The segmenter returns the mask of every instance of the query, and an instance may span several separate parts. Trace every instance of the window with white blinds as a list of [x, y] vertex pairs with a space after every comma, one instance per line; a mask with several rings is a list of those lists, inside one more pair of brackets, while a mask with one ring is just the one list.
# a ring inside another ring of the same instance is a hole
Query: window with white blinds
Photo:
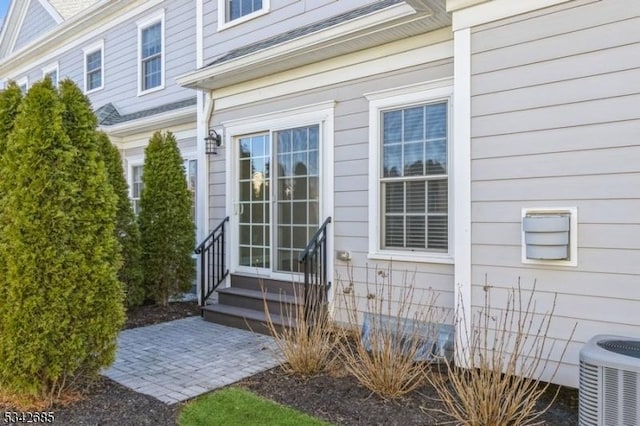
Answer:
[[381, 249], [404, 249], [443, 252], [448, 251], [448, 148], [448, 108], [446, 100], [412, 107], [382, 111], [381, 116], [382, 149], [381, 156], [380, 188], [382, 221], [381, 232]]

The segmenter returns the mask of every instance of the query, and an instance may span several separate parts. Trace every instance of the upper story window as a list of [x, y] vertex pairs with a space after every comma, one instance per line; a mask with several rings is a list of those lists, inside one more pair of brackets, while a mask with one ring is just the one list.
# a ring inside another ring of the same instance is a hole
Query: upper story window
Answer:
[[218, 0], [218, 29], [220, 30], [226, 28], [262, 15], [268, 12], [270, 7], [270, 0]]
[[262, 9], [262, 0], [227, 0], [227, 21], [231, 21], [253, 13]]
[[138, 22], [139, 48], [139, 64], [138, 68], [139, 80], [139, 95], [164, 88], [164, 9], [160, 13], [142, 22]]
[[42, 69], [43, 74], [43, 78], [49, 77], [51, 80], [53, 85], [56, 87], [58, 86], [59, 77], [58, 76], [58, 64], [57, 62], [55, 63], [50, 65]]
[[370, 152], [370, 165], [372, 172], [370, 178], [370, 238], [369, 257], [376, 258], [451, 263], [453, 250], [450, 243], [452, 236], [450, 221], [451, 212], [450, 157], [450, 108], [451, 88], [448, 80], [366, 95], [370, 101], [370, 137], [372, 141]]
[[85, 92], [87, 93], [99, 90], [104, 87], [104, 43], [102, 39], [101, 41], [84, 49], [84, 74]]

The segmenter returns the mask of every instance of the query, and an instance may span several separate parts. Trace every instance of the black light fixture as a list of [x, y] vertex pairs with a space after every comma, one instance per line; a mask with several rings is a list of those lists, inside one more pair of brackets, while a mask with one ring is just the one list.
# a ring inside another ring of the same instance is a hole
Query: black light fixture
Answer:
[[205, 143], [205, 153], [208, 155], [212, 154], [217, 156], [217, 148], [222, 145], [222, 137], [213, 129], [208, 129], [208, 136], [204, 137]]

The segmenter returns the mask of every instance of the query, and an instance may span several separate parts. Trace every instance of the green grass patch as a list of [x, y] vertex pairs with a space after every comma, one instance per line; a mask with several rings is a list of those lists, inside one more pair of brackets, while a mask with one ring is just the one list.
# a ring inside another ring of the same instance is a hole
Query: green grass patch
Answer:
[[231, 387], [206, 395], [195, 400], [183, 408], [179, 418], [179, 426], [232, 425], [289, 425], [293, 426], [316, 425], [330, 425], [328, 423], [258, 396], [246, 390]]

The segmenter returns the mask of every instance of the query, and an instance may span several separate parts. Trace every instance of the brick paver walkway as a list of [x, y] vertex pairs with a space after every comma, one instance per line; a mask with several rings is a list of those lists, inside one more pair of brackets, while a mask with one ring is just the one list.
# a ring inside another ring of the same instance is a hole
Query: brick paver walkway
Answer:
[[230, 384], [259, 372], [276, 366], [278, 362], [274, 356], [275, 344], [271, 337], [207, 322], [198, 316], [155, 325], [122, 331], [118, 338], [118, 348], [115, 363], [102, 374], [138, 392], [150, 395], [167, 403], [174, 403], [188, 399], [217, 388]]

